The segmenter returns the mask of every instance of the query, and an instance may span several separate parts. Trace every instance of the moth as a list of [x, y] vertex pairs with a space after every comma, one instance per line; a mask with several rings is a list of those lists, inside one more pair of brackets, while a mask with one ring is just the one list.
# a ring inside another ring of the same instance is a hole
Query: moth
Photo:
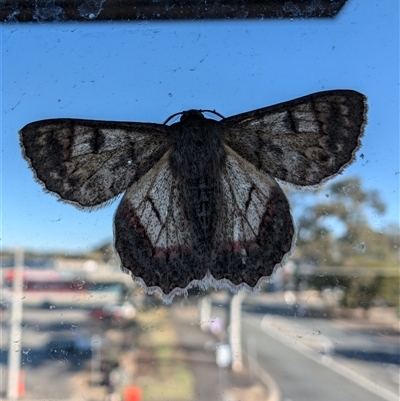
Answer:
[[157, 290], [168, 303], [176, 294], [186, 294], [188, 288], [196, 285], [205, 288], [228, 287], [233, 290], [258, 288], [287, 259], [294, 247], [295, 229], [288, 201], [278, 182], [285, 182], [301, 188], [317, 186], [340, 173], [355, 160], [355, 153], [360, 147], [366, 121], [366, 96], [351, 90], [331, 90], [312, 94], [297, 99], [218, 120], [205, 117], [204, 110], [189, 110], [180, 113], [180, 121], [169, 125], [152, 123], [99, 121], [76, 119], [51, 119], [29, 123], [20, 132], [22, 151], [36, 178], [46, 190], [80, 209], [92, 210], [107, 203], [125, 191], [114, 217], [114, 245], [123, 269], [150, 294]]

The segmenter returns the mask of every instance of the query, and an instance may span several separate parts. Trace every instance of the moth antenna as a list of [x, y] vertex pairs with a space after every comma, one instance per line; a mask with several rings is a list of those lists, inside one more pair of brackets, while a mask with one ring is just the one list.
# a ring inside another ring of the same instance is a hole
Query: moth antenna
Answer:
[[175, 113], [167, 118], [163, 123], [165, 125], [172, 119], [177, 116], [183, 114], [183, 112], [178, 112], [176, 113]]
[[215, 110], [205, 109], [204, 110], [200, 110], [200, 112], [208, 112], [216, 115], [222, 119], [226, 118], [221, 114], [219, 113], [214, 109]]

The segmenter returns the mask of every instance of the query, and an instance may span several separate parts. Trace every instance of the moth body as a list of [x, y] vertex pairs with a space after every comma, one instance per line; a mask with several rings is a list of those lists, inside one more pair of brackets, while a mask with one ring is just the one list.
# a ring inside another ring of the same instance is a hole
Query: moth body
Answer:
[[205, 118], [200, 112], [194, 110], [183, 113], [181, 121], [172, 126], [172, 144], [169, 159], [170, 167], [179, 187], [179, 192], [186, 217], [193, 225], [194, 232], [198, 238], [196, 242], [200, 252], [204, 252], [213, 246], [216, 223], [217, 210], [221, 203], [221, 182], [220, 177], [226, 161], [226, 152], [221, 141], [221, 132], [218, 128], [218, 122], [214, 120]]

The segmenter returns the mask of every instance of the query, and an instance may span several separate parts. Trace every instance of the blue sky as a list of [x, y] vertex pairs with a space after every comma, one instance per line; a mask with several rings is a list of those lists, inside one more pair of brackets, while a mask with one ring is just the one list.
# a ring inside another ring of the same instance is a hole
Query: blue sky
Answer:
[[377, 189], [388, 208], [386, 216], [375, 218], [375, 224], [382, 227], [391, 222], [399, 224], [399, 29], [397, 0], [375, 1], [349, 0], [338, 17], [334, 19], [295, 20], [156, 22], [65, 24], [26, 24], [2, 25], [2, 203], [2, 241], [4, 250], [20, 245], [30, 249], [50, 251], [83, 252], [112, 239], [112, 219], [119, 200], [108, 207], [88, 213], [57, 201], [55, 197], [42, 191], [21, 155], [17, 131], [28, 123], [40, 119], [64, 117], [110, 120], [162, 122], [173, 113], [192, 108], [215, 109], [227, 116], [284, 101], [318, 91], [332, 89], [354, 89], [368, 95], [369, 121], [360, 153], [365, 155], [345, 171], [344, 176], [359, 175], [366, 188]]

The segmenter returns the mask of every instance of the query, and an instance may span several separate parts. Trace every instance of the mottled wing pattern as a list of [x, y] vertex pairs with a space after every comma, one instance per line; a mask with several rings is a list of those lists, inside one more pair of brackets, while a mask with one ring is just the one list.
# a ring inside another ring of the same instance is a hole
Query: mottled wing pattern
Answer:
[[367, 109], [365, 96], [357, 92], [349, 90], [332, 90], [313, 94], [287, 102], [230, 117], [222, 120], [221, 123], [224, 128], [224, 135], [226, 143], [241, 156], [260, 169], [283, 181], [300, 186], [309, 186], [319, 184], [339, 173], [355, 159], [355, 153], [361, 145], [360, 138], [363, 134], [366, 118]]
[[222, 174], [221, 208], [218, 212], [218, 219], [215, 237], [216, 247], [216, 252], [209, 271], [216, 280], [227, 279], [234, 285], [245, 283], [253, 288], [260, 278], [271, 275], [275, 267], [280, 264], [291, 251], [294, 232], [294, 227], [288, 202], [283, 192], [273, 177], [257, 169], [227, 146], [225, 146], [227, 154], [226, 165]]
[[169, 127], [164, 125], [143, 123], [113, 122], [72, 119], [53, 119], [34, 122], [27, 125], [20, 132], [20, 138], [24, 155], [38, 179], [48, 191], [58, 194], [61, 199], [78, 207], [85, 207], [92, 208], [102, 204], [118, 195], [149, 170], [162, 156], [168, 149], [167, 131]]
[[191, 223], [186, 217], [177, 179], [173, 175], [168, 161], [169, 151], [151, 170], [129, 188], [125, 194], [117, 210], [114, 221], [115, 248], [119, 255], [122, 266], [132, 272], [135, 278], [140, 278], [147, 288], [158, 287], [166, 294], [178, 288], [184, 289], [192, 280], [202, 280], [205, 275], [205, 269], [201, 259], [196, 252], [196, 237], [193, 232]]

